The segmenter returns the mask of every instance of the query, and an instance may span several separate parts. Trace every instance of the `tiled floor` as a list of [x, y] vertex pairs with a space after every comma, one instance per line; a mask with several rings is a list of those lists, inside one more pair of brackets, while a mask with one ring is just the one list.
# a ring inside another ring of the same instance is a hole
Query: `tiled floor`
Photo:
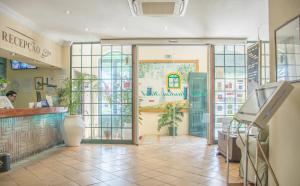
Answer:
[[[226, 164], [223, 157], [217, 156], [217, 146], [207, 146], [205, 140], [194, 137], [183, 136], [174, 138], [170, 137], [145, 137], [142, 141], [142, 145], [138, 146], [132, 145], [114, 145], [84, 144], [79, 147], [56, 147], [51, 149], [36, 156], [29, 158], [14, 165], [11, 171], [0, 174], [0, 186], [14, 186], [18, 185], [27, 186], [42, 186], [46, 185], [65, 186], [81, 185], [106, 186], [133, 186], [137, 185], [144, 186], [171, 186], [169, 185], [182, 186], [200, 185], [209, 186], [220, 186], [225, 185], [226, 171]], [[231, 180], [234, 182], [239, 182], [238, 169], [238, 164], [231, 164]]]

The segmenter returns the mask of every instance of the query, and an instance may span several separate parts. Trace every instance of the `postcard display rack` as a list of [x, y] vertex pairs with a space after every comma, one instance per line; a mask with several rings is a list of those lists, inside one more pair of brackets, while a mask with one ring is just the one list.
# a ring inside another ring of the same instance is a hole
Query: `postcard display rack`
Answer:
[[[228, 134], [230, 134], [233, 123], [238, 123], [237, 132], [241, 140], [245, 147], [244, 150], [245, 158], [243, 163], [244, 175], [244, 186], [248, 186], [248, 158], [250, 163], [250, 164], [255, 172], [255, 176], [256, 184], [260, 183], [261, 186], [261, 181], [258, 175], [257, 165], [258, 159], [258, 151], [259, 149], [266, 163], [276, 184], [279, 185], [277, 179], [269, 161], [264, 153], [261, 145], [258, 138], [260, 133], [289, 94], [293, 88], [287, 81], [280, 81], [282, 82], [272, 83], [266, 84], [254, 89], [244, 104], [235, 115], [228, 126], [227, 130]], [[257, 127], [258, 131], [256, 135], [256, 152], [255, 165], [249, 154], [249, 131], [253, 126]], [[228, 157], [229, 147], [229, 138], [227, 138], [227, 153], [226, 157], [227, 163], [227, 185], [229, 185], [229, 161]], [[239, 128], [243, 123], [245, 126], [245, 141], [243, 141], [239, 132]]]

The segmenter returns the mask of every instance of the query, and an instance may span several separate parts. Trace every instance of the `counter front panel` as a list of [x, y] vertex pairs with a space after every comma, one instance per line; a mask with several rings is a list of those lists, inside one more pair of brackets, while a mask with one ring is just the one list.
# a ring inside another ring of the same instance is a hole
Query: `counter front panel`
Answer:
[[23, 112], [17, 112], [18, 109], [4, 110], [0, 110], [0, 152], [10, 153], [12, 158], [13, 162], [56, 145], [63, 143], [62, 135], [61, 130], [61, 126], [63, 122], [65, 114], [65, 110], [58, 108], [47, 108], [43, 109], [29, 109], [27, 110], [22, 108]]

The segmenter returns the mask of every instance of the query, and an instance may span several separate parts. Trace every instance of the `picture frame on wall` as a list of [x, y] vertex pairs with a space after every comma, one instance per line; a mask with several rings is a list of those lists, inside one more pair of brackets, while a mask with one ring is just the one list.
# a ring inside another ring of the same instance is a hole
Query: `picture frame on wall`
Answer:
[[43, 90], [43, 77], [36, 77], [34, 78], [35, 90]]
[[300, 80], [300, 24], [300, 15], [298, 15], [281, 26], [275, 30], [275, 36], [276, 68], [276, 81], [280, 81], [285, 80], [289, 81]]

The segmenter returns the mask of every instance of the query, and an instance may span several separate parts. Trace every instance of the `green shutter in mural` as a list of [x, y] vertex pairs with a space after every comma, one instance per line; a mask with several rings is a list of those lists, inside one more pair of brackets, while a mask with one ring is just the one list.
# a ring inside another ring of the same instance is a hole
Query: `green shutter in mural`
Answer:
[[168, 89], [172, 88], [176, 88], [180, 89], [181, 87], [181, 80], [179, 75], [174, 73], [172, 73], [168, 75], [167, 79], [167, 83]]

